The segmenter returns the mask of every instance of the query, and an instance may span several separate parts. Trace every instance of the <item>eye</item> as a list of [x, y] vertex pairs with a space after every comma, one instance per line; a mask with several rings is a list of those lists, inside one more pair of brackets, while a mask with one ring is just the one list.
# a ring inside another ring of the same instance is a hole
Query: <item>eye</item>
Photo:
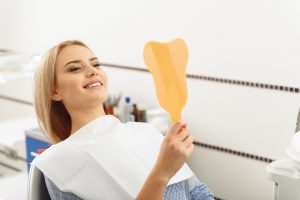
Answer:
[[69, 72], [75, 72], [80, 70], [82, 68], [75, 66], [69, 68]]
[[97, 63], [93, 65], [95, 68], [99, 68], [101, 66], [100, 63]]

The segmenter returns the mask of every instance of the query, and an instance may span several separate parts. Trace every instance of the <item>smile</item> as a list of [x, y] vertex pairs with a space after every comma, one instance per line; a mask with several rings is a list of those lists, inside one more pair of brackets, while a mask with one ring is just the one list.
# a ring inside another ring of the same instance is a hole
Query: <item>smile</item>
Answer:
[[99, 87], [103, 86], [103, 83], [102, 83], [98, 81], [96, 82], [90, 83], [83, 87], [87, 89], [89, 88], [93, 88], [97, 87], [101, 86]]

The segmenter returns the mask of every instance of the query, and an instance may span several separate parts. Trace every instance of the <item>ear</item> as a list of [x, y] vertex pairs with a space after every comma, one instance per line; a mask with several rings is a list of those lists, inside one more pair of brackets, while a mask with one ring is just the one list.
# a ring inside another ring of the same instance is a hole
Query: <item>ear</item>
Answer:
[[52, 97], [51, 95], [52, 100], [57, 101], [61, 101], [62, 99], [62, 98], [54, 88], [54, 91], [52, 93]]

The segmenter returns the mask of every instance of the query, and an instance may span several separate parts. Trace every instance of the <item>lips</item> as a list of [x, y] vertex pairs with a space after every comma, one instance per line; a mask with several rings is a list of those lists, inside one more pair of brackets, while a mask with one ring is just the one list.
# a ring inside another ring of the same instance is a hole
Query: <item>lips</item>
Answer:
[[86, 89], [100, 86], [104, 86], [103, 85], [102, 81], [98, 80], [96, 80], [88, 82], [85, 86], [84, 84], [84, 88], [86, 88]]

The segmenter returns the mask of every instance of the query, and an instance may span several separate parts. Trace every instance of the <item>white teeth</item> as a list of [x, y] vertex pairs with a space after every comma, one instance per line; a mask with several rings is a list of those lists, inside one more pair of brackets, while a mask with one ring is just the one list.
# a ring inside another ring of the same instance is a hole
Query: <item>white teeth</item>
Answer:
[[101, 85], [101, 83], [97, 82], [98, 83], [94, 83], [87, 86], [87, 88], [89, 88], [96, 87]]

